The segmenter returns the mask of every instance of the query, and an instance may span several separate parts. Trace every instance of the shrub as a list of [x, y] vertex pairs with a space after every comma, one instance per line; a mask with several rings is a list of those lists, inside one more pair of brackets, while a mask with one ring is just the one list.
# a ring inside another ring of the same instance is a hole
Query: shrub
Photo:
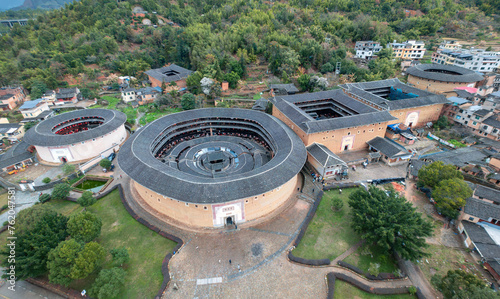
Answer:
[[417, 288], [414, 286], [410, 286], [408, 289], [408, 291], [410, 294], [411, 295], [415, 295], [417, 291]]
[[107, 159], [102, 159], [99, 164], [102, 167], [106, 169], [109, 169], [110, 168], [112, 163]]
[[54, 188], [52, 192], [52, 198], [57, 200], [60, 199], [66, 199], [68, 196], [72, 188], [69, 184], [63, 183], [62, 183], [54, 186]]
[[65, 175], [69, 175], [75, 172], [76, 168], [76, 166], [71, 164], [64, 164], [62, 168], [62, 170]]
[[376, 263], [370, 263], [370, 267], [368, 269], [369, 274], [373, 275], [374, 276], [378, 276], [378, 275], [380, 272], [379, 267], [380, 269], [380, 264]]
[[83, 207], [91, 206], [92, 205], [97, 201], [96, 198], [93, 197], [93, 193], [90, 191], [87, 191], [83, 192], [81, 197], [77, 199], [77, 203], [81, 205]]
[[44, 194], [43, 194], [39, 197], [39, 201], [42, 203], [48, 202], [51, 198], [51, 195], [47, 193], [46, 193]]
[[49, 177], [45, 177], [42, 181], [43, 183], [47, 184], [51, 182], [51, 179]]
[[340, 211], [342, 208], [344, 204], [343, 200], [340, 198], [337, 197], [333, 199], [332, 204], [333, 208], [337, 211]]

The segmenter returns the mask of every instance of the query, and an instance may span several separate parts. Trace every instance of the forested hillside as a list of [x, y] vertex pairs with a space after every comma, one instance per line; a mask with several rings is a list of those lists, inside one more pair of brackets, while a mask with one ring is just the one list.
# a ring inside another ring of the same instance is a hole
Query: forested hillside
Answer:
[[[317, 71], [332, 72], [336, 61], [342, 61], [342, 73], [355, 73], [357, 81], [383, 78], [391, 75], [393, 66], [386, 53], [380, 54], [382, 58], [370, 63], [369, 70], [357, 68], [351, 60], [345, 59], [349, 48], [356, 40], [376, 40], [384, 44], [390, 41], [435, 37], [437, 31], [445, 31], [452, 26], [454, 32], [466, 27], [468, 33], [481, 22], [494, 25], [479, 31], [478, 37], [487, 30], [498, 31], [498, 24], [489, 15], [499, 12], [499, 0], [477, 1], [464, 1], [460, 4], [447, 0], [397, 1], [389, 0], [294, 0], [287, 2], [232, 0], [154, 1], [81, 0], [67, 5], [61, 9], [49, 11], [22, 27], [17, 26], [7, 34], [0, 37], [0, 85], [23, 83], [26, 88], [42, 90], [64, 85], [64, 75], [84, 76], [91, 81], [105, 72], [118, 72], [125, 75], [141, 76], [142, 71], [172, 62], [218, 80], [233, 73], [243, 77], [245, 65], [260, 59], [267, 63], [269, 71], [285, 79], [311, 68]], [[148, 13], [144, 16], [132, 13], [132, 9], [138, 4]], [[405, 17], [406, 9], [418, 10], [419, 16]], [[148, 18], [155, 26], [140, 26], [144, 17]]]

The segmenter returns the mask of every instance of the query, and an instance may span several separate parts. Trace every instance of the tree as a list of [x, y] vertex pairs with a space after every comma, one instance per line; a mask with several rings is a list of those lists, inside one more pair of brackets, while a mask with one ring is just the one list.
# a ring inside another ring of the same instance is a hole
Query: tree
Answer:
[[24, 129], [26, 131], [28, 130], [37, 124], [37, 122], [31, 121], [26, 123], [25, 122]]
[[102, 159], [99, 163], [100, 166], [105, 169], [110, 169], [112, 162], [110, 160], [106, 159]]
[[67, 228], [69, 234], [75, 239], [80, 242], [89, 242], [93, 240], [99, 236], [101, 232], [102, 222], [100, 218], [96, 215], [87, 211], [83, 211], [83, 212], [76, 214], [71, 215], [68, 221]]
[[172, 97], [168, 94], [167, 94], [159, 96], [156, 100], [155, 100], [158, 107], [163, 106], [168, 106], [172, 105], [173, 101]]
[[433, 227], [431, 223], [423, 219], [413, 206], [403, 197], [397, 196], [395, 192], [389, 193], [389, 196], [382, 190], [372, 186], [368, 191], [360, 188], [349, 196], [349, 205], [351, 208], [352, 222], [354, 230], [362, 235], [360, 236], [369, 243], [374, 243], [387, 251], [396, 251], [402, 258], [414, 261], [426, 255], [424, 249], [428, 246], [425, 241], [425, 237], [431, 236], [433, 231]]
[[97, 199], [93, 197], [93, 193], [90, 191], [84, 191], [81, 197], [77, 199], [77, 203], [81, 205], [79, 206], [86, 207], [93, 205], [97, 200]]
[[195, 97], [193, 94], [187, 93], [183, 95], [181, 101], [181, 105], [184, 111], [185, 110], [190, 110], [195, 108]]
[[79, 253], [82, 249], [82, 245], [74, 239], [70, 239], [62, 242], [55, 248], [50, 251], [48, 256], [47, 267], [49, 271], [49, 281], [52, 283], [67, 286], [72, 282], [73, 278], [71, 278], [71, 272]]
[[449, 122], [447, 117], [443, 115], [434, 123], [434, 127], [438, 129], [444, 129], [448, 127], [449, 126]]
[[47, 184], [51, 182], [51, 179], [48, 177], [46, 177], [41, 181], [45, 184]]
[[56, 200], [62, 200], [67, 198], [72, 188], [69, 184], [65, 183], [61, 183], [55, 185], [51, 195], [52, 195], [52, 198]]
[[121, 266], [125, 263], [127, 263], [130, 259], [130, 257], [128, 251], [125, 247], [119, 247], [111, 250], [110, 252], [113, 258], [113, 262], [116, 264]]
[[310, 83], [311, 79], [310, 75], [306, 74], [302, 74], [297, 80], [300, 88], [302, 91], [310, 91]]
[[436, 207], [440, 210], [441, 214], [445, 216], [453, 219], [457, 218], [459, 213], [458, 209], [465, 205], [465, 199], [472, 196], [473, 192], [472, 190], [464, 180], [459, 178], [454, 178], [441, 181], [432, 192], [432, 196], [436, 203]]
[[31, 85], [31, 99], [34, 100], [42, 97], [42, 95], [46, 92], [47, 88], [47, 85], [44, 83], [40, 81], [36, 80]]
[[101, 270], [92, 287], [90, 291], [90, 295], [99, 299], [106, 298], [111, 298], [116, 297], [124, 283], [126, 273], [122, 268], [114, 267], [115, 268]]
[[436, 286], [438, 290], [442, 292], [445, 299], [466, 298], [476, 299], [487, 298], [499, 298], [500, 295], [487, 287], [484, 281], [478, 278], [474, 275], [460, 270], [449, 270], [445, 276], [435, 275], [432, 280], [432, 281]]
[[188, 89], [191, 93], [196, 94], [200, 93], [201, 89], [201, 85], [200, 82], [203, 77], [202, 73], [198, 71], [196, 71], [186, 78], [186, 84]]
[[39, 201], [42, 203], [48, 202], [51, 198], [51, 195], [47, 193], [45, 193], [40, 196], [39, 197]]
[[62, 170], [65, 175], [69, 175], [75, 172], [76, 168], [76, 166], [71, 164], [65, 164], [62, 166]]
[[223, 79], [228, 82], [230, 88], [232, 89], [236, 89], [238, 85], [238, 81], [240, 80], [240, 77], [236, 72], [232, 71], [232, 72], [224, 74]]
[[342, 199], [338, 197], [335, 197], [332, 202], [332, 206], [336, 211], [340, 211], [343, 207], [344, 203]]
[[463, 175], [456, 168], [456, 167], [450, 164], [445, 164], [439, 160], [428, 165], [423, 166], [418, 173], [418, 178], [419, 182], [421, 182], [426, 186], [433, 188], [438, 185], [439, 182], [445, 180], [454, 178], [458, 178], [463, 179]]
[[[16, 233], [17, 233], [15, 261], [16, 271], [16, 279], [24, 279], [30, 277], [37, 277], [47, 272], [47, 261], [50, 250], [54, 248], [67, 237], [66, 225], [68, 221], [66, 217], [41, 205], [36, 205], [25, 210], [20, 211], [16, 220]], [[10, 248], [6, 247], [6, 250], [2, 252], [4, 257], [4, 264], [8, 266], [9, 262]]]
[[72, 267], [70, 277], [74, 279], [83, 279], [92, 273], [101, 266], [106, 256], [106, 251], [101, 245], [96, 242], [92, 241], [84, 245], [83, 249], [78, 253], [78, 257], [76, 258]]

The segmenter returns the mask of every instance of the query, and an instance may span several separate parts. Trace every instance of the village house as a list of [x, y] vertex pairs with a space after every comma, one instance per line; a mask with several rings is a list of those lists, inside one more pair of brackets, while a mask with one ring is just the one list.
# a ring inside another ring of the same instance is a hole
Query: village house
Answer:
[[0, 88], [0, 109], [3, 110], [11, 110], [22, 104], [25, 100], [26, 99], [26, 95], [23, 88], [21, 87], [12, 88], [2, 87], [4, 88]]
[[169, 65], [161, 68], [148, 70], [145, 73], [149, 78], [152, 87], [159, 87], [163, 89], [163, 92], [168, 92], [172, 90], [181, 90], [187, 87], [186, 83], [186, 79], [193, 71], [183, 68], [174, 64]]
[[121, 91], [122, 100], [126, 103], [137, 102], [139, 106], [151, 103], [161, 94], [161, 88], [157, 87], [154, 88], [150, 87], [138, 89], [132, 88], [127, 88]]
[[75, 103], [82, 99], [82, 96], [79, 89], [76, 87], [72, 88], [58, 88], [55, 94], [55, 100], [54, 104], [57, 105], [61, 105]]
[[39, 121], [44, 120], [54, 115], [54, 113], [49, 107], [47, 102], [40, 98], [35, 100], [25, 102], [19, 109], [25, 119], [21, 122]]
[[21, 139], [24, 135], [25, 134], [24, 125], [17, 123], [9, 123], [8, 119], [6, 118], [1, 118], [0, 121], [0, 139], [6, 138], [10, 140], [11, 141], [17, 141]]

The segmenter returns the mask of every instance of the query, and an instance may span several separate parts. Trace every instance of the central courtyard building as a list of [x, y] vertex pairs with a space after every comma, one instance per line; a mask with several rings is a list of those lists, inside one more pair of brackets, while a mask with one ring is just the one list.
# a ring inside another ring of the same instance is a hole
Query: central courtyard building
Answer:
[[195, 227], [220, 227], [252, 221], [266, 216], [285, 204], [301, 186], [302, 180], [299, 174], [306, 160], [306, 149], [300, 138], [285, 124], [271, 115], [251, 110], [237, 109], [210, 108], [187, 111], [166, 116], [151, 123], [136, 132], [122, 147], [118, 156], [118, 164], [132, 179], [131, 187], [135, 197], [163, 215], [184, 225]]

